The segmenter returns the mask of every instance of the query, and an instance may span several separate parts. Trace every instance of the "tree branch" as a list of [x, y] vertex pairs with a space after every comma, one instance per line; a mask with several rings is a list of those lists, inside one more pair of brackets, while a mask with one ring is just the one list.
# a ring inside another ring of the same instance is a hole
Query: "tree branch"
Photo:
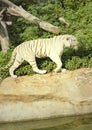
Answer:
[[65, 24], [69, 26], [69, 23], [65, 21], [65, 19], [61, 17], [59, 19], [60, 22]]
[[23, 8], [14, 4], [8, 0], [0, 0], [1, 1], [8, 5], [10, 7], [7, 8], [7, 12], [11, 14], [12, 15], [18, 16], [22, 17], [27, 20], [31, 23], [35, 23], [36, 24], [41, 28], [47, 31], [52, 33], [56, 33], [59, 32], [59, 27], [53, 25], [47, 22], [42, 20], [37, 17], [36, 17], [33, 15], [24, 10]]

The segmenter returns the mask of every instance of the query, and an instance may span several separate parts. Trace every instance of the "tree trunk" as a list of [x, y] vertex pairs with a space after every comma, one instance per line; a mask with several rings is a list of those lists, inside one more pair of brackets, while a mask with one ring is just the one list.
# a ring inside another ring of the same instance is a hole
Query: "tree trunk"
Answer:
[[0, 23], [0, 42], [2, 51], [5, 52], [9, 49], [9, 38], [6, 25], [2, 20]]

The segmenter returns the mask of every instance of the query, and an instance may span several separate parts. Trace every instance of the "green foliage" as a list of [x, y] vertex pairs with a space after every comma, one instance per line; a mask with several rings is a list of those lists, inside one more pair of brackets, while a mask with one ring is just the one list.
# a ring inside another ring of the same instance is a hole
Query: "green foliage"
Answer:
[[66, 68], [70, 69], [68, 70], [73, 70], [79, 68], [81, 63], [80, 58], [78, 57], [72, 57], [71, 61], [70, 59], [69, 59], [66, 64]]
[[37, 59], [38, 67], [41, 69], [47, 70], [47, 72], [49, 72], [53, 70], [54, 68], [55, 70], [56, 64], [52, 62], [49, 58], [47, 58], [45, 59], [41, 60], [43, 59]]
[[0, 69], [2, 67], [9, 62], [10, 57], [13, 49], [12, 45], [11, 47], [6, 54], [6, 52], [0, 52]]
[[[70, 34], [74, 35], [78, 38], [79, 44], [79, 48], [76, 52], [72, 49], [70, 48], [66, 48], [63, 55], [62, 59], [63, 63], [63, 67], [68, 68], [66, 69], [73, 70], [82, 67], [92, 67], [92, 1], [90, 0], [64, 0], [38, 0], [40, 1], [32, 0], [25, 0], [27, 1], [21, 0], [10, 0], [13, 2], [18, 5], [22, 5], [25, 10], [41, 19], [51, 23], [54, 25], [59, 26], [60, 30], [60, 34]], [[33, 39], [42, 38], [48, 38], [53, 36], [56, 35], [45, 31], [40, 28], [36, 25], [35, 24], [31, 24], [27, 21], [22, 18], [18, 17], [13, 17], [12, 15], [12, 19], [13, 25], [8, 27], [10, 39], [11, 39], [11, 45], [15, 47], [16, 46], [22, 42], [25, 41]], [[38, 67], [41, 69], [45, 69], [49, 72], [53, 70], [56, 66], [55, 62], [54, 64], [50, 59], [42, 59], [44, 60], [37, 59]], [[31, 67], [28, 63], [24, 62], [15, 72], [17, 75], [21, 75], [32, 74], [34, 73]], [[0, 67], [5, 66], [8, 62], [9, 61], [12, 50], [11, 48], [7, 53], [4, 53], [0, 52]], [[70, 25], [68, 26], [64, 24], [61, 24], [57, 18], [61, 17], [65, 18], [68, 23], [70, 23]], [[5, 77], [9, 76], [8, 69], [6, 70], [0, 71], [0, 76]]]
[[[0, 68], [4, 67], [7, 63], [8, 65], [8, 63], [10, 59], [11, 54], [14, 47], [11, 46], [7, 53], [5, 52], [6, 53], [0, 52]], [[3, 69], [5, 70], [0, 70], [0, 77], [6, 78], [5, 77], [9, 76], [9, 74], [8, 69]]]
[[[39, 36], [35, 34], [37, 34], [38, 27], [36, 26], [34, 26], [34, 28], [31, 26], [29, 26], [29, 27], [25, 29], [24, 33], [21, 33], [20, 36], [24, 42], [25, 40], [26, 42], [26, 38], [28, 40], [33, 39], [37, 39], [38, 37]], [[29, 36], [30, 36], [30, 37], [29, 38]]]
[[29, 64], [25, 63], [21, 65], [15, 72], [15, 73], [17, 76], [26, 75], [34, 74], [34, 73], [31, 66]]

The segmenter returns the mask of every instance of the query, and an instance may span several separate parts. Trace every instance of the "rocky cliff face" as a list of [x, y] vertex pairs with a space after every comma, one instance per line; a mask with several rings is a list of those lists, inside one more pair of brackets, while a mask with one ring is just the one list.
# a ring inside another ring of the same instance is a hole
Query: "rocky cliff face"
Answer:
[[9, 77], [3, 80], [0, 84], [0, 121], [15, 121], [22, 120], [37, 119], [41, 119], [59, 116], [77, 115], [82, 114], [88, 113], [92, 113], [92, 69], [91, 69], [85, 68], [87, 69], [81, 69], [73, 71], [67, 71], [63, 73], [50, 73], [43, 75], [33, 74], [35, 75], [29, 76], [24, 76], [16, 78], [17, 79]]

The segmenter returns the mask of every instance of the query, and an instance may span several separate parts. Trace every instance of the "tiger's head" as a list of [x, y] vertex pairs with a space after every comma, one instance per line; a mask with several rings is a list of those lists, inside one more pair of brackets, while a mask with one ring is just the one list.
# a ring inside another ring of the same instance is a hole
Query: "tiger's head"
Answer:
[[77, 38], [72, 35], [66, 34], [67, 35], [62, 35], [62, 39], [64, 42], [64, 46], [67, 47], [73, 47], [75, 50], [78, 49], [78, 43]]

